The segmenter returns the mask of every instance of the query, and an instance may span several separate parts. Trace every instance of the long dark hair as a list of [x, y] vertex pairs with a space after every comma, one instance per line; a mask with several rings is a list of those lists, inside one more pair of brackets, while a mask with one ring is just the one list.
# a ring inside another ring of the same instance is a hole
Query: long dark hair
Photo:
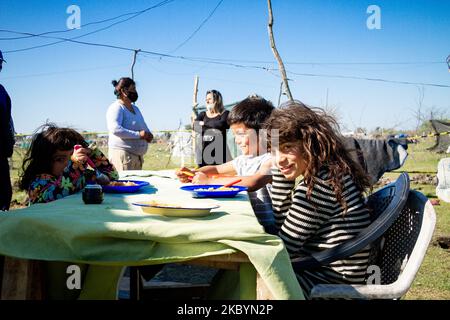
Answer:
[[73, 149], [74, 145], [79, 144], [87, 148], [87, 144], [82, 135], [73, 129], [69, 128], [61, 128], [51, 123], [47, 123], [37, 129], [33, 136], [31, 144], [25, 155], [22, 165], [22, 172], [20, 176], [19, 184], [20, 190], [28, 190], [31, 183], [39, 174], [47, 173], [50, 174], [52, 169], [52, 156], [59, 150], [65, 151]]
[[347, 205], [342, 195], [343, 190], [342, 181], [346, 175], [351, 175], [359, 191], [363, 192], [370, 187], [370, 184], [368, 176], [359, 164], [352, 159], [345, 148], [338, 130], [338, 125], [334, 118], [328, 115], [321, 109], [308, 107], [299, 102], [290, 102], [289, 104], [274, 110], [265, 125], [268, 130], [269, 142], [272, 142], [271, 129], [278, 129], [279, 145], [289, 142], [293, 142], [299, 147], [300, 153], [305, 161], [306, 165], [306, 169], [303, 175], [304, 181], [308, 188], [307, 193], [308, 198], [310, 198], [315, 182], [315, 178], [321, 169], [327, 169], [329, 174], [329, 181], [335, 193], [337, 201], [347, 210]]
[[118, 80], [114, 80], [113, 79], [112, 84], [114, 87], [114, 95], [118, 98], [120, 98], [121, 94], [121, 90], [123, 90], [128, 91], [129, 87], [136, 84], [134, 80], [128, 77], [123, 77]]
[[217, 113], [221, 114], [223, 113], [225, 109], [224, 110], [223, 100], [222, 96], [220, 92], [216, 90], [208, 90], [205, 95], [212, 94], [215, 104], [215, 109]]

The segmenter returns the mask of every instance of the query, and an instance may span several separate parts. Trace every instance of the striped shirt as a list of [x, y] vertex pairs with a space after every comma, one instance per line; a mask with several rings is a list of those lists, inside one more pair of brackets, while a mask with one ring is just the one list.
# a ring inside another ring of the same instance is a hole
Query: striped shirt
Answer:
[[[344, 215], [344, 209], [337, 200], [330, 182], [326, 181], [329, 175], [327, 171], [323, 170], [317, 175], [310, 199], [306, 196], [308, 188], [303, 179], [295, 188], [295, 182], [286, 180], [277, 168], [272, 173], [272, 204], [279, 237], [283, 240], [291, 258], [308, 255], [336, 246], [354, 237], [371, 223], [370, 216], [363, 197], [349, 174], [343, 178], [342, 196], [347, 204], [347, 211]], [[314, 269], [297, 272], [297, 277], [307, 298], [312, 287], [319, 283], [343, 283], [360, 284], [365, 283], [370, 248], [366, 248], [360, 252], [343, 260], [336, 261], [328, 265]]]
[[[270, 193], [270, 184], [268, 184], [255, 191], [248, 192], [251, 204], [256, 217], [257, 217], [259, 223], [265, 228], [274, 224], [274, 219], [272, 209]], [[255, 175], [261, 168], [264, 164], [271, 160], [271, 153], [266, 153], [258, 156], [241, 155], [232, 160], [231, 162], [238, 176], [248, 176]], [[270, 170], [266, 174], [271, 175]]]

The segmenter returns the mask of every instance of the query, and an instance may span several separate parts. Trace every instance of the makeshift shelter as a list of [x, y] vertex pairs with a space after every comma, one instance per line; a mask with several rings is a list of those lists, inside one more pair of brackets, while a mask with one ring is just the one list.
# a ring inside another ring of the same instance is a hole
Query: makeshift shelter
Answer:
[[428, 148], [428, 150], [437, 152], [438, 153], [443, 153], [447, 152], [450, 146], [450, 123], [438, 120], [430, 120], [432, 126], [435, 132], [436, 136], [436, 141], [434, 145], [432, 147]]
[[407, 151], [408, 146], [406, 139], [396, 139], [392, 138], [384, 139], [358, 139], [351, 137], [345, 137], [343, 140], [344, 144], [350, 155], [356, 162], [360, 163], [363, 168], [369, 175], [371, 184], [373, 185], [382, 177], [384, 173], [400, 168], [405, 163], [408, 154]]

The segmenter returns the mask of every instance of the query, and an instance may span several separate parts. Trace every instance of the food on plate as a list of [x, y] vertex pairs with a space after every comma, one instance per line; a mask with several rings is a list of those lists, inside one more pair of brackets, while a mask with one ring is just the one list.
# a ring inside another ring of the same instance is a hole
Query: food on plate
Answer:
[[121, 181], [112, 181], [107, 185], [112, 186], [135, 186], [139, 185], [131, 181], [125, 181], [127, 182]]
[[163, 207], [178, 208], [182, 208], [184, 207], [176, 205], [170, 204], [169, 204], [158, 202], [154, 200], [152, 200], [148, 202], [148, 205], [151, 206]]
[[239, 188], [227, 187], [220, 187], [218, 188], [212, 187], [208, 188], [204, 188], [194, 189], [193, 191], [197, 192], [202, 191], [212, 192], [217, 191], [239, 191]]

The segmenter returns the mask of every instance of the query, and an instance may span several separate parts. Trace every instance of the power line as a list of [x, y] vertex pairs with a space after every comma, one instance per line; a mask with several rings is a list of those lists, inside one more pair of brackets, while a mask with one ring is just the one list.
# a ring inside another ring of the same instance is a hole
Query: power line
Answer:
[[[160, 57], [177, 59], [221, 65], [230, 66], [240, 68], [264, 70], [276, 76], [273, 72], [279, 69], [260, 66], [250, 65], [246, 65], [228, 62], [223, 62], [218, 59], [214, 59], [193, 57], [177, 56], [144, 50], [140, 50], [140, 52]], [[376, 78], [369, 78], [353, 76], [339, 75], [316, 74], [308, 73], [299, 73], [288, 71], [287, 72], [294, 75], [314, 77], [339, 78], [353, 79], [401, 84], [413, 85], [434, 86], [432, 87], [450, 88], [450, 85], [440, 84], [421, 83], [402, 81], [389, 80]], [[74, 43], [92, 46], [101, 47], [135, 52], [135, 49], [112, 45], [82, 41], [58, 37], [49, 37], [63, 40]], [[15, 32], [13, 33], [22, 34], [27, 34], [20, 32]], [[10, 51], [5, 51], [5, 53], [12, 52]]]
[[[5, 51], [5, 53], [10, 53], [26, 51], [44, 47], [50, 46], [64, 42], [69, 41], [80, 38], [100, 32], [110, 28], [114, 26], [128, 21], [135, 18], [140, 15], [152, 9], [162, 6], [176, 0], [165, 0], [153, 6], [137, 12], [130, 17], [119, 21], [102, 28], [93, 31], [76, 37], [71, 38], [67, 38], [47, 36], [41, 34], [37, 34], [25, 32], [16, 32], [16, 31], [0, 29], [0, 33], [1, 32], [13, 33], [26, 35], [28, 37], [37, 37], [53, 39], [61, 39], [58, 41], [41, 45], [34, 46], [15, 50]], [[106, 20], [114, 20], [118, 18], [117, 17]], [[90, 24], [99, 23], [100, 22], [94, 22]], [[54, 33], [53, 31], [48, 33]], [[128, 13], [124, 15], [129, 15]], [[69, 30], [74, 30], [73, 28]]]
[[[259, 66], [251, 66], [239, 64], [216, 61], [207, 60], [200, 58], [192, 57], [178, 56], [151, 51], [142, 50], [139, 52], [145, 53], [156, 56], [166, 58], [172, 58], [190, 61], [200, 62], [220, 65], [224, 65], [237, 67], [244, 68], [258, 69], [267, 71], [271, 72], [273, 69], [267, 67]], [[135, 52], [135, 49], [131, 48], [113, 45], [98, 43], [84, 41], [74, 40], [74, 38], [68, 38], [49, 36], [39, 36], [42, 37], [62, 40], [64, 41], [91, 46], [102, 47], [113, 49]], [[20, 32], [16, 31], [10, 31], [9, 32], [18, 34], [35, 35], [31, 33]], [[12, 53], [24, 50], [22, 49], [16, 50], [4, 51], [4, 53]]]
[[212, 16], [221, 4], [222, 4], [223, 0], [220, 0], [216, 6], [210, 13], [206, 19], [204, 19], [197, 29], [186, 39], [173, 50], [169, 53], [173, 53], [175, 52], [188, 42], [188, 41], [194, 37], [194, 36], [203, 26]]
[[[98, 21], [96, 21], [84, 24], [82, 27], [86, 27], [90, 25], [100, 24], [103, 23], [118, 19], [119, 18], [130, 15], [139, 15], [157, 7], [164, 5], [175, 0], [169, 0], [171, 1], [166, 0], [153, 6], [139, 11], [122, 14], [118, 16]], [[33, 34], [21, 37], [0, 38], [0, 40], [16, 40], [29, 38], [34, 37], [36, 37], [49, 34], [60, 33], [70, 32], [78, 29], [65, 29], [63, 30], [51, 31], [45, 32], [38, 34]], [[8, 30], [0, 30], [0, 31], [4, 32], [8, 32]]]
[[[441, 61], [427, 61], [405, 62], [313, 62], [315, 61], [307, 62], [284, 62], [284, 64], [301, 65], [409, 65], [432, 64], [448, 64], [443, 60]], [[261, 63], [276, 64], [276, 61], [272, 60], [256, 60], [234, 59], [207, 58], [200, 57], [199, 59], [214, 61], [228, 62], [249, 63]]]
[[[91, 25], [99, 24], [111, 21], [125, 16], [137, 14], [141, 14], [145, 12], [158, 6], [165, 5], [162, 3], [158, 3], [157, 5], [138, 11], [122, 14], [118, 16], [98, 21], [96, 21], [88, 23], [82, 25], [83, 28], [88, 26]], [[50, 34], [70, 32], [78, 29], [63, 29], [65, 30], [49, 31], [45, 32], [35, 35], [31, 35], [19, 37], [1, 38], [0, 39], [1, 40], [15, 40], [24, 39], [28, 38], [33, 37]], [[6, 32], [8, 31], [4, 31], [2, 32]], [[176, 0], [171, 0], [174, 1]]]
[[[108, 21], [114, 20], [120, 17], [128, 15], [135, 14], [134, 16], [105, 27], [77, 37], [71, 38], [45, 37], [42, 35], [53, 33], [68, 32], [76, 29], [71, 29], [59, 31], [52, 31], [39, 34], [35, 34], [26, 32], [22, 32], [10, 30], [0, 29], [0, 32], [3, 32], [27, 35], [24, 37], [40, 37], [52, 39], [62, 39], [60, 41], [33, 47], [14, 50], [4, 51], [4, 53], [11, 53], [29, 50], [68, 41], [76, 39], [102, 31], [120, 23], [125, 22], [149, 10], [166, 4], [176, 0], [165, 0], [152, 7], [136, 12], [123, 14], [119, 16], [95, 22], [89, 23], [83, 26], [102, 23]], [[290, 62], [288, 61], [284, 64], [299, 65], [401, 65], [446, 64], [447, 66], [448, 61], [426, 61], [404, 62], [313, 62]], [[194, 59], [201, 62], [227, 64], [233, 66], [243, 66], [232, 62], [251, 63], [260, 63], [275, 64], [275, 61], [271, 60], [256, 60], [234, 59], [211, 58], [203, 57], [195, 57]], [[186, 43], [201, 27], [212, 15], [214, 12], [223, 1], [221, 0], [210, 15], [190, 37], [176, 48], [173, 52]], [[127, 48], [116, 46], [104, 45], [98, 44], [102, 46], [130, 51], [134, 51], [134, 49]], [[164, 54], [160, 54], [153, 52], [149, 53], [164, 56]], [[166, 57], [174, 57], [167, 53]], [[89, 43], [76, 42], [82, 44], [87, 44]], [[1, 38], [0, 40], [7, 40]]]
[[128, 64], [122, 64], [118, 65], [114, 65], [106, 66], [95, 67], [89, 68], [75, 69], [60, 71], [49, 72], [33, 74], [27, 74], [23, 75], [11, 76], [2, 77], [2, 79], [9, 79], [28, 78], [46, 76], [50, 76], [62, 74], [75, 73], [84, 72], [88, 71], [101, 70], [122, 67], [128, 66]]
[[363, 80], [372, 81], [383, 82], [400, 84], [413, 85], [431, 86], [436, 87], [446, 88], [450, 88], [450, 85], [441, 84], [423, 83], [410, 82], [406, 81], [401, 81], [389, 80], [377, 78], [370, 78], [354, 76], [340, 75], [315, 74], [307, 73], [299, 73], [288, 71], [287, 72], [294, 75], [313, 77], [337, 78], [352, 79]]

